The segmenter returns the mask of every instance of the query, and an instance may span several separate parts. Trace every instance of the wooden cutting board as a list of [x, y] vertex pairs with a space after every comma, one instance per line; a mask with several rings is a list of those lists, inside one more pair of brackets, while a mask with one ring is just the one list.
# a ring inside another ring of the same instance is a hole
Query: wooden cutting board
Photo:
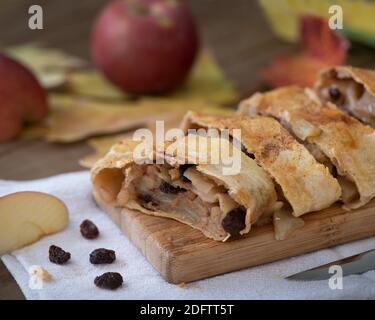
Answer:
[[114, 209], [99, 201], [98, 203], [108, 214], [130, 240], [134, 244], [161, 275], [169, 282], [177, 284], [201, 279], [298, 255], [343, 243], [375, 235], [375, 199], [365, 207], [347, 213], [337, 204], [323, 211], [302, 216], [305, 222], [304, 227], [295, 231], [292, 237], [282, 241], [274, 240], [273, 225], [268, 225], [253, 228], [248, 235], [236, 240], [229, 240], [224, 243], [211, 240], [203, 236], [201, 232], [181, 223], [169, 219], [156, 217], [129, 210]]

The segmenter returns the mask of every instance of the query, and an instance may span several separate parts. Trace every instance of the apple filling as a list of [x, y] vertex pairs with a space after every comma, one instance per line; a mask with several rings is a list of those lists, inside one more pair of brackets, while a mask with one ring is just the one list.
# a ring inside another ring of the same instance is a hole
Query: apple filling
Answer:
[[320, 130], [306, 121], [296, 121], [293, 126], [288, 122], [281, 118], [280, 122], [296, 139], [299, 143], [303, 144], [306, 148], [318, 162], [324, 165], [328, 168], [330, 172], [337, 180], [341, 188], [342, 192], [341, 197], [341, 201], [345, 204], [350, 204], [360, 199], [360, 195], [356, 186], [354, 182], [349, 177], [339, 173], [336, 166], [322, 151], [316, 144], [310, 143], [305, 140], [307, 137], [316, 136], [320, 135]]
[[195, 165], [181, 165], [177, 168], [167, 165], [152, 165], [132, 165], [126, 169], [125, 179], [117, 196], [117, 204], [128, 208], [150, 213], [157, 211], [159, 215], [171, 218], [190, 225], [200, 230], [207, 235], [221, 240], [227, 238], [228, 234], [232, 236], [240, 235], [241, 231], [245, 229], [246, 210], [231, 197], [225, 187], [208, 178], [198, 171]]
[[350, 113], [365, 123], [375, 126], [375, 97], [370, 94], [364, 87], [362, 84], [358, 83], [351, 79], [344, 79], [336, 75], [336, 77], [327, 79], [321, 88], [320, 95], [326, 100], [330, 101], [342, 109]]
[[360, 196], [357, 187], [353, 181], [349, 177], [339, 173], [337, 167], [315, 144], [303, 142], [305, 146], [314, 157], [317, 161], [321, 163], [327, 167], [332, 175], [336, 178], [341, 188], [342, 192], [341, 196], [341, 200], [344, 204], [348, 204], [353, 203], [358, 200], [359, 200]]

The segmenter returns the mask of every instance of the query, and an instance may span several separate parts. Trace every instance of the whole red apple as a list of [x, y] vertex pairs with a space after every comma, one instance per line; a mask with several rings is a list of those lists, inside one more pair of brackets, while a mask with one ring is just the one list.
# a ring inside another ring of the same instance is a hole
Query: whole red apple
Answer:
[[8, 106], [1, 104], [0, 105], [0, 142], [4, 142], [16, 137], [21, 130], [22, 126], [22, 120], [20, 115], [18, 111], [8, 107]]
[[183, 2], [176, 0], [116, 0], [109, 3], [102, 11], [97, 20], [92, 31], [91, 48], [92, 57], [94, 62], [114, 84], [126, 91], [138, 94], [152, 94], [165, 92], [176, 88], [182, 84], [194, 62], [199, 45], [195, 22], [189, 9]]
[[0, 141], [6, 141], [16, 136], [21, 129], [22, 123], [38, 121], [44, 118], [48, 112], [47, 96], [45, 91], [31, 72], [26, 68], [14, 60], [0, 53], [0, 137]]
[[27, 122], [32, 122], [41, 120], [47, 115], [48, 111], [47, 96], [45, 91], [32, 73], [24, 66], [12, 59], [0, 53], [0, 99], [3, 105], [11, 105], [11, 108], [16, 109], [20, 112], [22, 119]]

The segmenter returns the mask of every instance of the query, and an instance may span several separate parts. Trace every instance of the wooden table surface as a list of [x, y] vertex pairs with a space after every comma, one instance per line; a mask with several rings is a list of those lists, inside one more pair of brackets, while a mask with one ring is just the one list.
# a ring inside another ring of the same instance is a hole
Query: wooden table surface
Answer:
[[[243, 94], [251, 93], [262, 87], [259, 75], [259, 69], [265, 66], [273, 56], [294, 51], [296, 46], [284, 42], [275, 38], [271, 32], [256, 1], [252, 0], [190, 0], [189, 3], [197, 19], [199, 25], [202, 43], [213, 50], [220, 64], [228, 76]], [[88, 45], [90, 29], [94, 18], [98, 11], [107, 1], [103, 0], [57, 0], [53, 1], [17, 0], [1, 0], [0, 15], [0, 45], [5, 46], [28, 42], [41, 42], [53, 47], [59, 48], [84, 58], [89, 58]], [[0, 145], [0, 179], [26, 180], [44, 177], [65, 172], [83, 170], [76, 161], [82, 156], [90, 152], [90, 148], [84, 143], [77, 143], [64, 145], [35, 141], [30, 142], [22, 141], [16, 141]], [[0, 261], [0, 299], [25, 299], [16, 282]], [[351, 50], [349, 62], [359, 66], [375, 66], [372, 49], [357, 45]], [[44, 10], [44, 30], [31, 31], [27, 27], [28, 9], [31, 4], [41, 4]]]

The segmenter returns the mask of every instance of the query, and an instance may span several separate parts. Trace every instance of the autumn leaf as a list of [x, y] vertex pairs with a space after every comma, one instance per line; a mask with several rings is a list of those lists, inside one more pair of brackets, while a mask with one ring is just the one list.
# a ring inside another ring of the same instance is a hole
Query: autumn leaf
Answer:
[[239, 97], [238, 93], [234, 87], [233, 83], [229, 81], [216, 61], [213, 55], [207, 50], [203, 50], [199, 57], [197, 62], [186, 82], [184, 86], [171, 95], [172, 98], [187, 99], [193, 98], [206, 100], [220, 104], [224, 104], [231, 103], [238, 99]]
[[[210, 102], [214, 102], [220, 104], [225, 104], [230, 103], [238, 99], [238, 94], [232, 83], [225, 76], [223, 72], [217, 63], [213, 55], [207, 50], [203, 50], [184, 85], [177, 90], [170, 93], [164, 96], [173, 99], [193, 99], [206, 100]], [[89, 97], [105, 99], [132, 99], [135, 97], [120, 90], [111, 83], [99, 72], [95, 70], [80, 70], [71, 73], [68, 77], [68, 81], [70, 89], [70, 93]]]
[[270, 66], [263, 70], [261, 73], [266, 82], [273, 87], [295, 84], [303, 86], [312, 86], [321, 70], [330, 66], [342, 64], [345, 62], [347, 54], [350, 44], [343, 36], [330, 29], [326, 18], [310, 15], [305, 15], [301, 17], [300, 30], [300, 43], [302, 47], [302, 53], [294, 55], [276, 57], [272, 62]]
[[110, 83], [99, 71], [95, 70], [78, 70], [80, 71], [73, 72], [68, 75], [68, 83], [71, 93], [82, 96], [104, 99], [128, 99], [129, 95], [119, 89]]
[[299, 54], [301, 55], [276, 57], [270, 67], [262, 71], [262, 75], [266, 82], [273, 87], [278, 87], [296, 84], [305, 87], [312, 86], [316, 79], [317, 75], [321, 69], [327, 66], [325, 63], [318, 59], [313, 58], [303, 54]]
[[26, 137], [38, 136], [40, 133], [43, 138], [49, 141], [66, 143], [78, 141], [93, 136], [111, 134], [145, 126], [149, 123], [167, 118], [177, 113], [181, 119], [183, 114], [188, 110], [213, 110], [218, 113], [223, 109], [230, 114], [233, 110], [221, 107], [215, 104], [210, 104], [205, 101], [193, 99], [189, 100], [183, 99], [153, 98], [144, 98], [137, 101], [133, 101], [114, 103], [108, 103], [101, 101], [97, 101], [85, 98], [59, 94], [54, 94], [50, 96], [50, 115], [44, 123], [33, 127], [26, 130]]
[[86, 61], [55, 49], [46, 48], [33, 44], [25, 44], [5, 49], [5, 53], [26, 66], [31, 69], [31, 70], [45, 88], [50, 89], [63, 85], [67, 79], [67, 73], [71, 70], [81, 68], [87, 65]]
[[304, 52], [307, 56], [312, 57], [322, 62], [332, 65], [338, 65], [344, 63], [346, 59], [347, 52], [351, 44], [343, 36], [329, 28], [328, 20], [319, 16], [309, 15], [304, 15], [301, 20], [300, 27], [300, 41]]
[[234, 110], [221, 106], [238, 99], [238, 95], [231, 82], [227, 80], [212, 56], [207, 52], [203, 52], [198, 62], [184, 87], [173, 93], [162, 96], [147, 96], [134, 98], [119, 91], [95, 70], [74, 72], [68, 77], [70, 86], [68, 93], [49, 93], [50, 114], [44, 123], [25, 129], [22, 136], [26, 138], [41, 138], [54, 142], [69, 143], [85, 139], [93, 136], [115, 134], [129, 130], [150, 125], [157, 120], [167, 120], [176, 123], [180, 121], [187, 110], [199, 110], [207, 112], [222, 113], [222, 112], [233, 113]]

